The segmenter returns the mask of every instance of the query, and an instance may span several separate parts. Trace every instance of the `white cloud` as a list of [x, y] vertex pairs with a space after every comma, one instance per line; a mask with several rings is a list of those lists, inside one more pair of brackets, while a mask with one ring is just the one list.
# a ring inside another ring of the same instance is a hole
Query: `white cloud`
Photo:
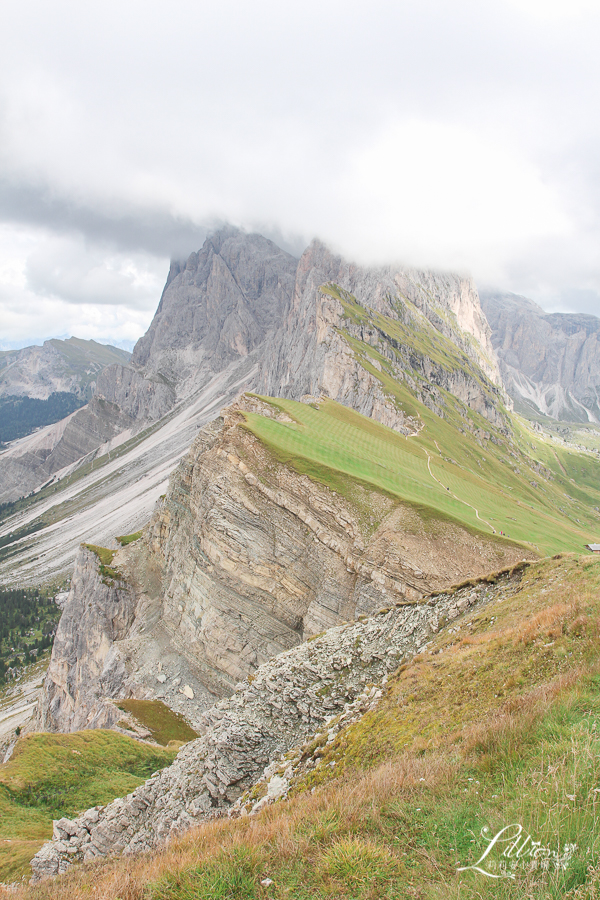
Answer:
[[[427, 265], [489, 269], [495, 265], [500, 275], [506, 262], [519, 246], [534, 239], [568, 235], [572, 229], [555, 191], [543, 182], [539, 172], [531, 163], [498, 142], [492, 142], [463, 127], [433, 122], [413, 121], [402, 123], [385, 132], [348, 162], [337, 184], [337, 205], [342, 221], [350, 224], [351, 230], [343, 237], [355, 255], [380, 260], [403, 258]], [[360, 224], [360, 232], [356, 228], [356, 218]]]
[[123, 305], [135, 309], [154, 310], [168, 267], [168, 261], [145, 253], [123, 253], [99, 244], [89, 245], [81, 236], [49, 235], [44, 237], [27, 258], [25, 272], [28, 287], [39, 295], [63, 300], [68, 303], [118, 306]]
[[503, 0], [489, 5], [476, 0], [369, 0], [290, 0], [199, 4], [190, 0], [54, 2], [23, 0], [0, 7], [0, 220], [29, 233], [10, 263], [13, 244], [0, 230], [0, 283], [8, 287], [19, 272], [32, 303], [59, 299], [65, 306], [116, 306], [139, 312], [158, 301], [165, 257], [200, 246], [204, 226], [217, 218], [248, 226], [266, 222], [286, 234], [323, 237], [345, 253], [367, 260], [398, 259], [411, 263], [462, 268], [508, 288], [559, 297], [566, 291], [600, 291], [600, 172], [597, 165], [600, 125], [596, 112], [600, 73], [600, 5], [582, 0]]
[[592, 13], [598, 13], [598, 0], [508, 0], [508, 5], [518, 12], [544, 22], [559, 22]]
[[136, 340], [149, 325], [168, 269], [168, 261], [148, 254], [124, 254], [99, 246], [87, 246], [81, 237], [67, 238], [29, 229], [0, 227], [0, 307], [2, 311], [2, 325], [0, 339], [3, 345], [22, 343], [41, 337], [73, 335], [84, 338], [103, 339], [109, 337], [122, 341]]

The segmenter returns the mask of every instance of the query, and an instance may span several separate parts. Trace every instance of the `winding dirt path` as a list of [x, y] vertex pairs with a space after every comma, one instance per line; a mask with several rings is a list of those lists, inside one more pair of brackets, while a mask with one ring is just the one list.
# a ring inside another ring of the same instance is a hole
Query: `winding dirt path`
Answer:
[[[480, 516], [478, 509], [454, 494], [433, 474], [430, 463], [431, 457], [428, 451], [423, 447], [421, 447], [427, 456], [427, 466], [431, 478], [445, 490], [450, 493], [450, 496], [465, 505], [474, 510], [477, 519], [481, 522], [486, 524], [495, 535], [497, 530], [486, 520]], [[442, 456], [440, 448], [436, 441], [434, 441], [441, 457]]]

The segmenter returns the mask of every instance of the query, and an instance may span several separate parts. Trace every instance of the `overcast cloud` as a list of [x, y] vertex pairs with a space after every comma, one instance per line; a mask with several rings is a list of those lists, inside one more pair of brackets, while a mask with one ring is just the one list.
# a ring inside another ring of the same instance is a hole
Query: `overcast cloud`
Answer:
[[264, 231], [297, 253], [315, 235], [359, 262], [393, 262], [457, 269], [472, 273], [478, 282], [524, 293], [551, 309], [571, 309], [600, 314], [600, 3], [574, 0], [499, 0], [493, 3], [436, 0], [236, 2], [110, 0], [81, 2], [22, 0], [3, 4], [0, 13], [0, 303], [3, 345], [59, 334], [132, 341], [145, 330], [156, 307], [172, 255], [181, 257], [200, 246], [208, 228], [224, 221]]

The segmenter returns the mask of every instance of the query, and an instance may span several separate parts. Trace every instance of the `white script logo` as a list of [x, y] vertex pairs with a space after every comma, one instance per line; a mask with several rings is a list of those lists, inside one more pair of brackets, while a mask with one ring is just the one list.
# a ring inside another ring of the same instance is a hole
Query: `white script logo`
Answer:
[[458, 868], [458, 872], [472, 870], [491, 878], [515, 878], [517, 868], [523, 867], [529, 870], [539, 869], [546, 870], [551, 868], [565, 870], [574, 853], [577, 848], [577, 844], [565, 844], [562, 852], [543, 846], [540, 841], [534, 841], [531, 835], [526, 832], [521, 824], [514, 823], [504, 827], [493, 836], [487, 826], [482, 829], [481, 835], [489, 844], [475, 864]]

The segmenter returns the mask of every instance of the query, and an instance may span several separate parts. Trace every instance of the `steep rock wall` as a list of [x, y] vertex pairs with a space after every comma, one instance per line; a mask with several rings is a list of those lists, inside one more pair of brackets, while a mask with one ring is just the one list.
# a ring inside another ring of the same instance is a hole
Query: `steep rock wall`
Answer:
[[260, 235], [247, 235], [234, 228], [225, 228], [207, 239], [201, 251], [191, 254], [186, 263], [173, 265], [156, 313], [146, 335], [138, 341], [130, 364], [110, 364], [97, 375], [95, 395], [87, 406], [70, 417], [64, 428], [48, 431], [45, 446], [20, 442], [0, 456], [0, 502], [14, 500], [36, 489], [51, 477], [125, 431], [135, 434], [164, 416], [178, 403], [185, 402], [204, 388], [216, 374], [230, 368], [232, 379], [236, 377], [232, 365], [238, 362], [240, 377], [249, 369], [248, 358], [258, 358], [267, 336], [279, 326], [292, 294], [297, 260]]
[[[269, 452], [245, 427], [245, 411], [286, 418], [276, 408], [248, 395], [201, 432], [172, 478], [170, 490], [141, 539], [115, 557], [131, 588], [133, 617], [126, 629], [113, 638], [112, 651], [122, 667], [121, 696], [157, 697], [198, 725], [204, 711], [267, 660], [330, 627], [398, 601], [413, 602], [435, 590], [441, 590], [466, 577], [477, 577], [521, 560], [523, 549], [465, 529], [447, 520], [423, 522], [415, 510], [357, 484], [346, 497], [276, 461]], [[64, 641], [56, 641], [50, 673], [61, 672], [61, 683], [80, 685], [69, 692], [79, 697], [78, 721], [93, 721], [103, 697], [104, 681], [90, 678], [85, 656], [95, 656], [99, 634], [103, 648], [106, 631], [91, 621], [84, 628], [94, 639], [81, 641], [78, 653], [63, 654]], [[52, 725], [59, 730], [72, 730], [74, 719], [71, 709], [63, 717], [60, 705]], [[75, 611], [84, 600], [79, 577], [71, 594]], [[181, 695], [185, 684], [193, 696]], [[98, 612], [104, 617], [102, 600]]]
[[35, 724], [37, 730], [70, 732], [86, 728], [110, 727], [115, 722], [114, 709], [103, 702], [108, 697], [122, 696], [125, 669], [116, 644], [126, 633], [133, 621], [135, 605], [135, 595], [125, 582], [112, 580], [102, 576], [98, 558], [94, 552], [82, 547], [76, 563], [69, 594], [56, 633], [51, 660], [40, 699]]
[[547, 314], [533, 302], [516, 294], [482, 293], [482, 302], [493, 330], [493, 342], [499, 357], [502, 373], [507, 389], [516, 402], [529, 412], [533, 410], [560, 420], [576, 422], [600, 422], [600, 317], [580, 314]]
[[76, 820], [62, 819], [55, 823], [53, 840], [43, 846], [31, 862], [35, 881], [65, 871], [72, 862], [122, 852], [130, 854], [151, 849], [223, 809], [230, 807], [260, 776], [268, 764], [350, 708], [370, 684], [378, 684], [384, 676], [425, 647], [445, 619], [453, 620], [465, 611], [494, 600], [501, 600], [518, 590], [520, 573], [507, 573], [492, 585], [484, 583], [464, 588], [454, 593], [429, 598], [428, 602], [394, 607], [362, 622], [331, 628], [325, 635], [286, 652], [258, 668], [252, 681], [242, 684], [230, 699], [220, 701], [203, 716], [204, 736], [184, 746], [173, 764], [148, 780], [133, 793], [102, 808], [92, 808]]
[[[471, 280], [452, 275], [391, 268], [370, 269], [353, 265], [334, 255], [317, 240], [304, 253], [298, 265], [292, 304], [282, 327], [267, 340], [258, 389], [260, 393], [297, 399], [304, 395], [327, 396], [406, 434], [414, 426], [390, 398], [380, 380], [363, 367], [345, 338], [346, 334], [373, 345], [393, 362], [395, 376], [401, 383], [408, 373], [409, 383], [426, 405], [439, 412], [439, 407], [427, 391], [419, 392], [412, 373], [447, 390], [493, 423], [506, 427], [498, 405], [508, 400], [502, 389], [489, 326], [480, 306], [476, 290]], [[393, 344], [385, 333], [370, 324], [353, 323], [346, 314], [341, 299], [321, 289], [330, 283], [349, 293], [363, 309], [407, 324], [416, 336], [425, 324], [447, 339], [470, 361], [470, 365], [458, 367], [440, 363], [408, 338], [405, 345]]]
[[218, 372], [238, 357], [246, 357], [259, 348], [269, 333], [278, 329], [291, 301], [297, 264], [297, 260], [261, 235], [245, 233], [227, 226], [210, 236], [198, 253], [192, 253], [185, 263], [172, 267], [167, 284], [148, 332], [137, 342], [133, 355], [133, 364], [142, 368], [148, 377], [160, 377], [176, 387], [178, 396], [185, 396], [196, 390], [208, 372]]

